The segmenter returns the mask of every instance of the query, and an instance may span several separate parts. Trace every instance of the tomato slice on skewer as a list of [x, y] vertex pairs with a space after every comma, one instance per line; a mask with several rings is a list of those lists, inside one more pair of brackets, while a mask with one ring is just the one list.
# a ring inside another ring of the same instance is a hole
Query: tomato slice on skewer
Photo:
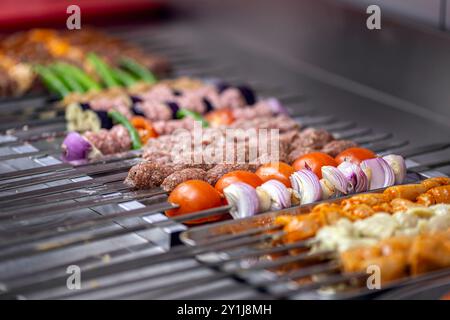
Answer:
[[368, 149], [364, 148], [353, 147], [355, 148], [350, 148], [343, 151], [337, 155], [335, 159], [338, 164], [343, 163], [341, 162], [348, 161], [357, 164], [361, 163], [363, 160], [370, 159], [378, 157], [377, 156], [374, 152]]
[[291, 183], [289, 178], [295, 171], [294, 167], [291, 166], [286, 163], [282, 162], [272, 162], [263, 165], [256, 170], [256, 174], [260, 177], [263, 182], [274, 179], [279, 181], [283, 183], [286, 187], [291, 188]]
[[[222, 198], [218, 191], [205, 181], [197, 180], [188, 180], [178, 185], [170, 194], [168, 198], [168, 202], [179, 205], [179, 208], [167, 210], [165, 214], [169, 217], [173, 217], [198, 211], [206, 210], [212, 208], [222, 206], [223, 202]], [[215, 215], [204, 218], [197, 219], [186, 222], [188, 224], [197, 224], [220, 220], [225, 215]]]
[[293, 166], [296, 171], [306, 169], [313, 171], [318, 177], [320, 180], [322, 177], [321, 168], [324, 166], [336, 166], [338, 165], [334, 158], [325, 153], [321, 152], [313, 152], [300, 157], [294, 161]]
[[228, 186], [233, 183], [240, 182], [246, 183], [251, 186], [255, 188], [261, 185], [263, 182], [259, 176], [252, 172], [243, 170], [237, 170], [228, 173], [222, 176], [216, 183], [215, 188], [220, 194], [223, 194], [223, 190]]

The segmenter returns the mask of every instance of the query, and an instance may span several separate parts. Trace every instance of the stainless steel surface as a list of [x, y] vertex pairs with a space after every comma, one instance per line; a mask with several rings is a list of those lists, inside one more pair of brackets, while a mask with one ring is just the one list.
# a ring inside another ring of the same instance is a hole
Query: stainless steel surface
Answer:
[[[194, 244], [186, 235], [197, 233], [195, 240], [199, 247], [189, 248], [179, 243], [179, 234], [187, 229], [186, 221], [229, 211], [226, 206], [169, 220], [162, 212], [173, 207], [166, 202], [167, 196], [161, 189], [134, 193], [122, 184], [127, 168], [138, 158], [139, 152], [82, 166], [71, 166], [60, 162], [58, 147], [66, 130], [60, 113], [53, 114], [52, 96], [37, 96], [0, 102], [0, 129], [14, 129], [0, 137], [0, 293], [0, 298], [73, 298], [208, 298], [254, 299], [307, 297], [321, 286], [357, 280], [361, 275], [342, 276], [336, 272], [338, 267], [330, 254], [287, 256], [278, 261], [257, 261], [261, 257], [308, 246], [306, 241], [274, 248], [266, 246], [283, 234], [277, 227], [256, 225], [239, 234], [227, 233], [213, 237], [207, 231], [233, 224], [225, 222], [190, 230], [183, 237], [185, 241]], [[151, 29], [144, 25], [113, 28], [108, 31], [135, 42], [147, 49], [167, 56], [174, 64], [174, 75], [193, 75], [205, 78], [212, 77], [254, 85], [260, 96], [278, 96], [301, 125], [326, 128], [339, 138], [350, 138], [381, 153], [395, 151], [408, 157], [413, 179], [435, 175], [440, 171], [449, 172], [450, 113], [442, 103], [447, 97], [445, 67], [436, 72], [423, 58], [442, 64], [450, 42], [444, 36], [433, 31], [386, 21], [383, 32], [372, 34], [358, 27], [363, 15], [326, 1], [288, 1], [288, 7], [261, 4], [261, 17], [252, 17], [252, 25], [246, 23], [253, 7], [243, 6], [240, 12], [222, 10], [218, 16], [204, 8], [207, 14], [197, 11], [196, 20], [183, 19]], [[315, 258], [322, 262], [312, 267], [277, 277], [266, 269]], [[67, 290], [66, 267], [76, 264], [82, 268], [83, 288], [79, 291]], [[292, 280], [317, 274], [329, 275], [314, 284], [298, 286]], [[351, 298], [367, 295], [367, 291], [350, 291], [341, 297]], [[272, 217], [278, 213], [270, 213], [257, 218]], [[273, 22], [281, 27], [272, 30]], [[308, 206], [290, 210], [307, 210]], [[27, 112], [28, 116], [19, 115], [20, 111]]]

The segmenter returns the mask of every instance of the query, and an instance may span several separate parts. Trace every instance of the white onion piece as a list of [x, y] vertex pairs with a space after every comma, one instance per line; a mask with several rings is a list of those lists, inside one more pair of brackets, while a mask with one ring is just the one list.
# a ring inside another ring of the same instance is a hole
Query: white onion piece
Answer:
[[305, 204], [314, 202], [320, 200], [322, 196], [322, 191], [320, 183], [318, 177], [310, 170], [305, 169], [293, 173], [290, 177], [290, 179], [293, 189], [298, 192], [300, 196], [301, 204]]
[[395, 179], [395, 184], [399, 184], [403, 183], [404, 179], [405, 179], [407, 170], [406, 167], [405, 161], [403, 157], [399, 155], [392, 154], [390, 155], [384, 156], [383, 158], [389, 165], [393, 170], [394, 171]]
[[335, 167], [331, 166], [323, 166], [321, 169], [323, 179], [327, 181], [338, 191], [346, 195], [349, 191], [349, 183], [345, 175], [339, 170]]
[[258, 197], [259, 203], [259, 208], [260, 212], [264, 212], [269, 210], [271, 207], [271, 200], [270, 196], [267, 192], [263, 190], [258, 187], [257, 189], [256, 187], [256, 192]]
[[389, 165], [384, 159], [380, 158], [376, 158], [372, 159], [363, 160], [360, 165], [362, 169], [369, 179], [369, 189], [372, 190], [386, 187], [391, 186], [395, 184], [395, 177], [393, 169]]
[[338, 192], [333, 185], [330, 184], [327, 180], [323, 179], [321, 179], [320, 182], [322, 193], [322, 198], [323, 200], [328, 199], [335, 197], [339, 195]]
[[367, 176], [364, 172], [359, 165], [353, 163], [348, 161], [343, 161], [337, 168], [344, 174], [347, 179], [349, 183], [349, 192], [353, 193], [366, 192], [369, 188], [369, 180]]
[[291, 205], [291, 194], [286, 186], [282, 183], [276, 180], [269, 180], [257, 188], [264, 190], [270, 197], [271, 201], [271, 210], [278, 210], [290, 207]]
[[254, 215], [259, 212], [259, 202], [257, 194], [255, 189], [249, 185], [245, 183], [238, 182], [230, 185], [223, 190], [224, 195], [228, 203], [232, 208], [230, 211], [230, 213], [234, 219], [249, 217]]

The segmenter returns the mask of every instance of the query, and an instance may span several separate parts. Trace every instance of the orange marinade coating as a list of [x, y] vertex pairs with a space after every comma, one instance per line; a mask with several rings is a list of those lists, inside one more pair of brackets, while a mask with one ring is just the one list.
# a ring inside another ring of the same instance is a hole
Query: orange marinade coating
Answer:
[[443, 186], [435, 187], [429, 190], [425, 193], [418, 196], [417, 199], [417, 203], [425, 206], [429, 206], [440, 203], [450, 204], [450, 185], [447, 185]]

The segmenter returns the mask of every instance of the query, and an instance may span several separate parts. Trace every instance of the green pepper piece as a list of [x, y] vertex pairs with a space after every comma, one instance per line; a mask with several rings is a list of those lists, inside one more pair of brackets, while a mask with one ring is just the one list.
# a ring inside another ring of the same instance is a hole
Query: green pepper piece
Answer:
[[61, 70], [75, 78], [77, 82], [81, 84], [87, 91], [93, 90], [97, 91], [101, 90], [101, 86], [85, 72], [83, 70], [76, 66], [65, 63], [59, 62], [61, 63], [56, 63], [56, 64]]
[[126, 57], [125, 57], [121, 59], [121, 64], [127, 69], [139, 78], [140, 80], [153, 84], [157, 82], [157, 79], [155, 75], [145, 67], [140, 64], [133, 59]]
[[53, 71], [46, 67], [41, 65], [36, 65], [34, 68], [35, 72], [36, 71], [50, 91], [56, 92], [59, 96], [64, 97], [70, 93], [70, 90], [66, 86], [58, 77]]
[[204, 119], [202, 115], [197, 112], [189, 110], [190, 109], [179, 109], [176, 114], [176, 118], [181, 119], [186, 117], [190, 117], [197, 121], [199, 121], [202, 123], [202, 127], [208, 127], [209, 125], [209, 123]]
[[128, 131], [130, 135], [132, 143], [132, 149], [135, 150], [140, 149], [142, 146], [139, 134], [135, 127], [134, 127], [124, 115], [117, 111], [113, 110], [108, 112], [108, 116], [110, 116], [114, 122], [118, 123], [124, 126]]
[[117, 68], [112, 69], [112, 70], [117, 81], [118, 80], [119, 81], [124, 85], [128, 87], [134, 84], [138, 81], [137, 79], [127, 72], [123, 70], [118, 68]]
[[85, 91], [84, 87], [80, 84], [79, 84], [77, 80], [58, 66], [58, 65], [55, 64], [48, 67], [55, 73], [70, 90], [70, 91], [75, 92], [83, 93]]
[[107, 87], [112, 88], [110, 87], [120, 86], [120, 84], [115, 78], [114, 74], [106, 62], [105, 62], [98, 56], [94, 53], [89, 53], [87, 59], [92, 65], [100, 77], [106, 85]]

